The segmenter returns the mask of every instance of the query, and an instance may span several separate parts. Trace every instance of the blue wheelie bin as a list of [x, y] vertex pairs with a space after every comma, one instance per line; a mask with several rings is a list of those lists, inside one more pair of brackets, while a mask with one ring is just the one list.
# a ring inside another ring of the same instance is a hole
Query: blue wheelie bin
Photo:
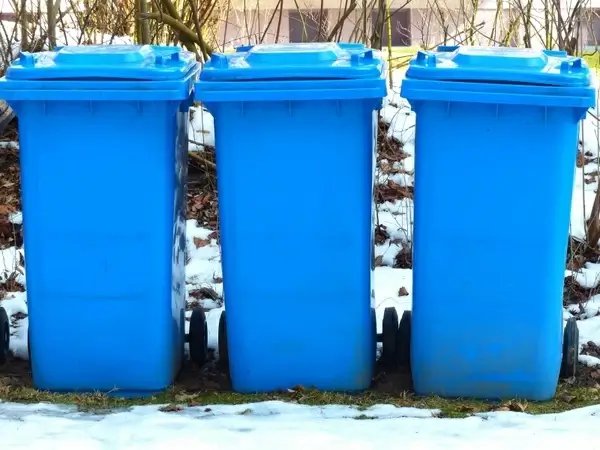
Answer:
[[233, 54], [215, 54], [205, 66], [196, 85], [196, 99], [202, 102], [214, 116], [224, 289], [226, 312], [221, 316], [219, 350], [228, 359], [233, 389], [242, 392], [262, 392], [301, 386], [330, 390], [361, 390], [371, 385], [376, 347], [371, 292], [373, 234], [373, 198], [377, 112], [386, 94], [384, 64], [378, 53], [360, 46], [328, 43], [260, 45], [240, 48]]
[[99, 391], [128, 396], [145, 395], [159, 391], [171, 384], [181, 364], [184, 350], [185, 300], [185, 212], [188, 110], [193, 101], [192, 90], [200, 68], [193, 54], [177, 47], [115, 46], [73, 46], [36, 54], [22, 53], [0, 81], [0, 97], [8, 101], [19, 117], [21, 172], [29, 320], [29, 351], [34, 384], [39, 389], [71, 392]]
[[565, 52], [510, 48], [443, 47], [431, 52], [419, 52], [410, 64], [401, 91], [416, 113], [415, 186], [413, 296], [411, 347], [412, 374], [416, 393], [451, 397], [549, 399], [554, 396], [560, 371], [572, 374], [577, 360], [578, 341], [575, 321], [569, 321], [563, 335], [562, 296], [579, 123], [596, 102], [589, 69], [580, 58], [567, 56]]

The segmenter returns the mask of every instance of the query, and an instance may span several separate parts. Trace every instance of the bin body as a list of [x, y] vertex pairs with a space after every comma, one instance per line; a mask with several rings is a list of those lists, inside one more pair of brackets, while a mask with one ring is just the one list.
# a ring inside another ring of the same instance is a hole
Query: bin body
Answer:
[[[147, 396], [170, 386], [181, 365], [184, 348], [185, 274], [185, 207], [187, 164], [187, 127], [191, 90], [198, 71], [194, 56], [175, 47], [94, 46], [69, 48], [32, 57], [55, 59], [55, 69], [38, 75], [36, 62], [17, 61], [0, 83], [0, 96], [7, 99], [19, 117], [23, 212], [29, 318], [29, 341], [33, 382], [38, 389], [65, 392], [101, 391], [124, 396]], [[148, 68], [154, 58], [170, 57], [175, 54], [172, 65]], [[70, 55], [61, 59], [61, 51]], [[137, 67], [146, 64], [146, 71]]]
[[[371, 293], [373, 230], [373, 197], [377, 110], [386, 91], [380, 61], [373, 58], [374, 78], [361, 79], [322, 80], [310, 70], [318, 66], [318, 59], [334, 49], [336, 62], [348, 54], [335, 44], [259, 45], [230, 56], [216, 56], [205, 68], [196, 87], [196, 96], [213, 114], [215, 121], [221, 241], [230, 369], [233, 389], [240, 392], [264, 392], [301, 386], [329, 390], [360, 390], [368, 387], [372, 380], [376, 346]], [[241, 81], [231, 81], [220, 58], [245, 58], [253, 72]], [[296, 57], [297, 68], [284, 67], [286, 59]], [[314, 49], [315, 59], [305, 56]], [[292, 81], [305, 73], [305, 80]], [[264, 56], [257, 64], [255, 55]], [[335, 79], [335, 70], [328, 72]]]
[[[413, 62], [402, 85], [402, 95], [410, 101], [416, 116], [414, 243], [411, 359], [414, 387], [418, 394], [450, 397], [547, 399], [555, 396], [562, 355], [562, 298], [579, 122], [596, 100], [586, 67], [574, 62], [561, 72], [560, 65], [569, 58], [560, 52], [535, 52], [517, 49], [442, 48], [440, 52], [419, 55]], [[545, 70], [555, 78], [547, 79], [542, 75]]]

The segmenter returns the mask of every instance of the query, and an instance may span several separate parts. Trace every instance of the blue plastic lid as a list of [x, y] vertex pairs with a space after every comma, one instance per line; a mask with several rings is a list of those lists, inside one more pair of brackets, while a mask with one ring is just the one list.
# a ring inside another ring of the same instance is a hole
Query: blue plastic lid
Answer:
[[356, 79], [377, 78], [381, 76], [384, 67], [384, 63], [377, 53], [361, 44], [313, 43], [300, 43], [296, 44], [261, 44], [254, 46], [238, 47], [235, 53], [228, 54], [214, 53], [205, 65], [200, 77], [202, 81], [274, 80], [309, 79]]
[[21, 52], [19, 58], [13, 62], [6, 72], [6, 79], [11, 80], [88, 79], [138, 80], [149, 81], [171, 80], [183, 78], [196, 63], [195, 54], [174, 46], [126, 45], [91, 45], [89, 46], [71, 46], [59, 47], [52, 51], [37, 53]]
[[502, 82], [508, 84], [526, 84], [570, 87], [587, 86], [591, 83], [591, 75], [588, 66], [581, 58], [568, 56], [565, 51], [539, 50], [520, 48], [489, 47], [471, 47], [456, 46], [452, 47], [440, 47], [435, 51], [419, 51], [411, 61], [406, 74], [407, 78], [428, 80], [477, 82]]

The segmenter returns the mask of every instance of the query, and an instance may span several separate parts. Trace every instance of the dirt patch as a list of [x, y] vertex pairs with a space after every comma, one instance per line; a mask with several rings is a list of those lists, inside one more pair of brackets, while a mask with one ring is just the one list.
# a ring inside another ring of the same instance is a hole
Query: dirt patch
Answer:
[[162, 404], [161, 411], [168, 412], [180, 411], [186, 406], [196, 406], [212, 404], [237, 404], [271, 400], [279, 400], [311, 405], [343, 404], [365, 408], [380, 403], [440, 410], [439, 417], [465, 417], [479, 412], [496, 411], [511, 411], [535, 413], [559, 412], [600, 402], [600, 388], [592, 373], [597, 373], [591, 368], [583, 367], [577, 377], [560, 382], [554, 399], [547, 402], [529, 402], [517, 399], [491, 402], [460, 399], [445, 399], [433, 396], [420, 398], [411, 391], [412, 380], [407, 369], [390, 372], [377, 368], [371, 389], [357, 393], [340, 393], [319, 391], [301, 386], [296, 386], [284, 391], [265, 394], [240, 394], [232, 392], [228, 375], [214, 360], [199, 368], [187, 361], [173, 387], [153, 397], [129, 399], [111, 397], [101, 394], [54, 394], [33, 389], [28, 362], [12, 359], [6, 366], [0, 366], [0, 397], [8, 401], [27, 403], [47, 402], [76, 405], [79, 409], [103, 412], [116, 408], [142, 404]]

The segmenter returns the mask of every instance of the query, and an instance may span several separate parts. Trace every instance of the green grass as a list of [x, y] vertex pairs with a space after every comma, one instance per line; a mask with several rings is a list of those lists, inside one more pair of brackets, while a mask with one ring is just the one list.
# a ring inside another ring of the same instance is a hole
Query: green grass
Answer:
[[[412, 394], [389, 395], [381, 392], [369, 391], [355, 395], [299, 389], [284, 393], [264, 394], [241, 394], [230, 392], [214, 392], [192, 393], [176, 388], [172, 388], [161, 394], [152, 397], [139, 399], [127, 399], [98, 394], [54, 394], [40, 391], [27, 387], [13, 387], [9, 385], [3, 385], [0, 378], [0, 396], [3, 400], [22, 403], [36, 403], [40, 402], [73, 405], [83, 411], [106, 412], [111, 410], [140, 405], [167, 405], [161, 409], [167, 411], [177, 411], [186, 406], [199, 406], [221, 404], [240, 404], [270, 400], [279, 400], [308, 405], [325, 405], [334, 404], [351, 405], [363, 410], [376, 404], [387, 404], [441, 410], [440, 417], [464, 417], [479, 412], [506, 410], [536, 414], [560, 412], [576, 408], [600, 403], [600, 388], [573, 387], [563, 383], [559, 386], [556, 397], [552, 401], [544, 402], [527, 402], [516, 399], [500, 402], [489, 402], [460, 399], [451, 400], [438, 397], [418, 397]], [[361, 419], [370, 419], [374, 417], [366, 415]]]

